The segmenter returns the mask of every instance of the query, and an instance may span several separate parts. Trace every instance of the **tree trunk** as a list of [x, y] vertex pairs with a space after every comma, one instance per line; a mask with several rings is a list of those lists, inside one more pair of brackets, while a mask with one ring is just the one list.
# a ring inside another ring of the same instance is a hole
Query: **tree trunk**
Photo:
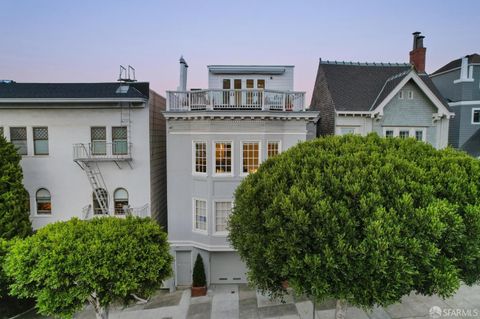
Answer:
[[335, 319], [345, 319], [346, 317], [347, 307], [347, 303], [345, 300], [339, 299], [336, 302]]
[[99, 307], [96, 311], [96, 318], [99, 319], [108, 319], [108, 313], [109, 315], [108, 308], [109, 307]]

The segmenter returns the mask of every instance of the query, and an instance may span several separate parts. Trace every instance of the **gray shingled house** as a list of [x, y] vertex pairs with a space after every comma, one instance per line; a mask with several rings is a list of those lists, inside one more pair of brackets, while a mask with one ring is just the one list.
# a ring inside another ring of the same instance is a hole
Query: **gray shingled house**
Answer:
[[447, 101], [451, 109], [455, 114], [455, 118], [450, 122], [449, 137], [449, 142], [452, 146], [463, 150], [476, 157], [480, 156], [480, 54], [471, 54], [450, 62], [436, 71], [431, 76], [432, 80], [438, 88]]
[[454, 115], [450, 110], [448, 105], [425, 71], [425, 57], [426, 49], [423, 45], [423, 37], [419, 32], [415, 32], [413, 49], [410, 53], [410, 63], [370, 63], [327, 61], [320, 60], [318, 71], [311, 103], [311, 109], [320, 111], [320, 118], [317, 129], [317, 135], [335, 134], [339, 135], [351, 133], [365, 135], [371, 132], [375, 132], [381, 136], [406, 138], [411, 137], [427, 142], [438, 148], [446, 147], [448, 140], [449, 119]]

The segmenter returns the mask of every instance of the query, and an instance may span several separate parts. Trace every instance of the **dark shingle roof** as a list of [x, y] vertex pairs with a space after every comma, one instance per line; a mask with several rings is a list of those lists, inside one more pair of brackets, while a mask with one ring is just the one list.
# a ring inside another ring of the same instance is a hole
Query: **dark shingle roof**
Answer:
[[411, 69], [410, 64], [379, 64], [367, 63], [363, 64], [359, 63], [339, 63], [327, 61], [320, 61], [319, 67], [323, 69], [330, 94], [337, 111], [369, 111], [379, 95], [379, 94], [389, 92], [383, 89], [388, 79], [400, 74]]
[[[413, 69], [410, 64], [373, 63], [359, 63], [351, 62], [347, 63], [326, 61], [320, 61], [319, 69], [322, 69], [325, 75], [327, 88], [331, 96], [336, 111], [371, 111], [375, 109]], [[439, 92], [427, 74], [418, 74], [420, 78], [442, 103], [449, 110], [448, 104]], [[316, 105], [312, 105], [312, 108], [316, 109]]]
[[[461, 67], [461, 62], [462, 58], [451, 61], [436, 71], [431, 74], [433, 75], [450, 70]], [[480, 55], [475, 53], [474, 54], [468, 55], [467, 54], [468, 59], [468, 63], [480, 63]]]
[[[90, 99], [97, 98], [101, 99], [116, 98], [140, 98], [149, 99], [149, 82], [133, 82], [129, 83], [117, 82], [93, 83], [14, 83], [16, 82], [4, 83], [0, 82], [0, 99], [45, 99], [69, 99], [73, 98], [84, 99]], [[128, 85], [130, 86], [126, 93], [117, 93], [119, 86]]]

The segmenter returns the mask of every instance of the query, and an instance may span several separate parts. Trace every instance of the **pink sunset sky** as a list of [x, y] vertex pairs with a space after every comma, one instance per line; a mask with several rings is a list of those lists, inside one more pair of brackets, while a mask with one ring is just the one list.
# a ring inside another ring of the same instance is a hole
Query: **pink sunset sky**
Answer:
[[408, 55], [412, 45], [412, 32], [419, 31], [426, 37], [424, 42], [427, 49], [427, 72], [432, 72], [452, 60], [468, 54], [480, 51], [480, 1], [470, 0], [457, 1], [453, 0], [355, 1], [159, 1], [92, 0], [71, 1], [49, 0], [0, 1], [0, 19], [3, 29], [0, 38], [0, 79], [10, 79], [19, 82], [95, 82], [114, 81], [118, 78], [119, 64], [136, 67], [137, 80], [151, 82], [151, 88], [165, 96], [165, 90], [176, 90], [179, 75], [178, 58], [183, 54], [189, 65], [188, 88], [207, 88], [207, 64], [280, 64], [295, 65], [295, 90], [306, 91], [308, 102], [314, 85], [319, 58], [325, 60], [383, 62], [408, 62]]

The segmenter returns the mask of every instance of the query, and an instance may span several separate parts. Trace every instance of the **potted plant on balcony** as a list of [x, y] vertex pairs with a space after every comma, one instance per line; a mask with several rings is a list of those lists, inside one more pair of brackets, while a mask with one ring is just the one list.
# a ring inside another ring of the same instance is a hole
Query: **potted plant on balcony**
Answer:
[[207, 290], [206, 283], [206, 278], [203, 260], [200, 254], [197, 254], [197, 257], [194, 265], [193, 272], [193, 281], [191, 291], [191, 296], [193, 297], [202, 296], [206, 295]]

